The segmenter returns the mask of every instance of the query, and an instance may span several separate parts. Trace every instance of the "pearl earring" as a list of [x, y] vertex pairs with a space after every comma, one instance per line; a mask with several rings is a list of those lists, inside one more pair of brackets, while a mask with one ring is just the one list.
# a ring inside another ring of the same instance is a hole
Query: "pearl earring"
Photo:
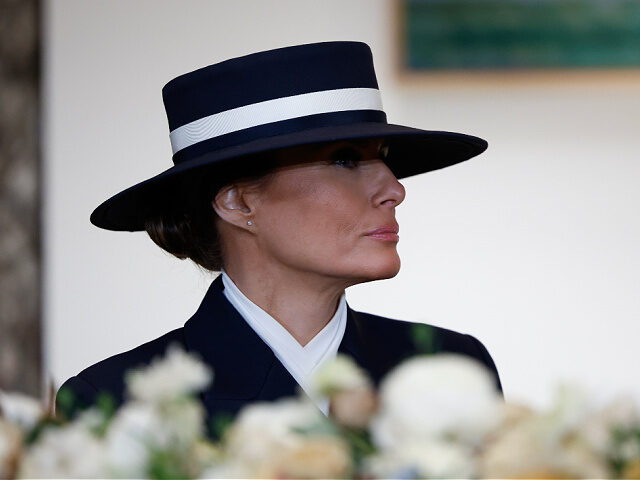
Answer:
[[253, 225], [253, 223], [250, 219], [248, 222], [247, 220], [247, 225], [249, 226]]

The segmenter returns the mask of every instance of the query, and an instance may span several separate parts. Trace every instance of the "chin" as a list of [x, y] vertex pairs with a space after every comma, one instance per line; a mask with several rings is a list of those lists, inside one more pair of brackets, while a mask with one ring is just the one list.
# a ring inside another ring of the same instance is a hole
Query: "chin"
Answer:
[[375, 279], [378, 280], [387, 279], [395, 277], [399, 272], [400, 268], [400, 263], [398, 260], [397, 265], [388, 266], [387, 268], [381, 269], [381, 270]]
[[376, 257], [375, 261], [368, 262], [364, 265], [359, 266], [360, 273], [359, 277], [362, 278], [360, 283], [391, 278], [395, 277], [399, 272], [401, 264], [400, 259], [397, 255], [398, 254], [385, 258]]

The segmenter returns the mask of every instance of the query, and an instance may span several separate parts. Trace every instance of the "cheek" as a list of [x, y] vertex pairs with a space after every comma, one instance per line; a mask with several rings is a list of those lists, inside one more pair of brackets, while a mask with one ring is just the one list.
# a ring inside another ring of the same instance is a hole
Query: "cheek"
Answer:
[[315, 238], [322, 239], [327, 244], [342, 244], [359, 235], [359, 225], [366, 210], [366, 204], [356, 195], [336, 189], [325, 188], [316, 190], [316, 195], [300, 203], [302, 207], [300, 212], [307, 232], [315, 232]]
[[378, 242], [362, 236], [367, 230], [376, 226], [380, 220], [380, 213], [375, 211], [369, 203], [366, 190], [353, 183], [347, 185], [337, 182], [309, 182], [299, 181], [281, 185], [268, 198], [261, 213], [261, 237], [262, 249], [271, 259], [294, 268], [338, 277], [366, 279], [388, 278], [395, 275], [399, 268], [399, 260], [394, 244]]
[[269, 202], [268, 209], [270, 243], [280, 245], [282, 250], [294, 251], [304, 249], [319, 257], [337, 255], [351, 248], [361, 234], [360, 223], [366, 209], [366, 201], [346, 189], [323, 185], [307, 185], [300, 183], [288, 189], [283, 198]]

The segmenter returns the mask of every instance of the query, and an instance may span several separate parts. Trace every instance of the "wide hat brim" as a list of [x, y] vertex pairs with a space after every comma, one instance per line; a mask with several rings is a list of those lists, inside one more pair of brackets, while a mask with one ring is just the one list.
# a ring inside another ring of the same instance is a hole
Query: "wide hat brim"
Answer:
[[117, 231], [143, 231], [153, 209], [160, 198], [179, 198], [189, 186], [189, 178], [202, 175], [205, 170], [214, 170], [214, 175], [224, 179], [250, 175], [255, 165], [251, 165], [251, 155], [296, 146], [352, 139], [375, 138], [386, 138], [389, 142], [389, 153], [385, 162], [398, 179], [447, 167], [469, 159], [483, 152], [487, 147], [487, 141], [477, 137], [453, 132], [431, 131], [391, 124], [374, 122], [359, 123], [315, 128], [297, 132], [261, 138], [234, 146], [216, 150], [178, 164], [113, 196], [98, 206], [91, 215], [90, 219], [93, 224], [101, 228]]

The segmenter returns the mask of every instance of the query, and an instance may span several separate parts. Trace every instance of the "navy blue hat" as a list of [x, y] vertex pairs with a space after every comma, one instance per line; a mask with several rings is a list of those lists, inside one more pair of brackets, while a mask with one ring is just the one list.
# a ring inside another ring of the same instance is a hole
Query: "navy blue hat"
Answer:
[[202, 68], [175, 78], [165, 85], [162, 92], [169, 124], [174, 166], [155, 176], [120, 192], [97, 207], [91, 215], [91, 222], [98, 227], [113, 230], [143, 231], [145, 223], [160, 197], [178, 199], [189, 191], [189, 180], [201, 175], [203, 171], [226, 178], [250, 175], [260, 153], [300, 145], [351, 139], [380, 137], [389, 140], [389, 152], [386, 162], [398, 179], [456, 164], [482, 153], [487, 147], [486, 141], [476, 137], [451, 132], [429, 131], [389, 124], [383, 110], [370, 49], [366, 44], [358, 42], [326, 42], [282, 48], [236, 58]]

